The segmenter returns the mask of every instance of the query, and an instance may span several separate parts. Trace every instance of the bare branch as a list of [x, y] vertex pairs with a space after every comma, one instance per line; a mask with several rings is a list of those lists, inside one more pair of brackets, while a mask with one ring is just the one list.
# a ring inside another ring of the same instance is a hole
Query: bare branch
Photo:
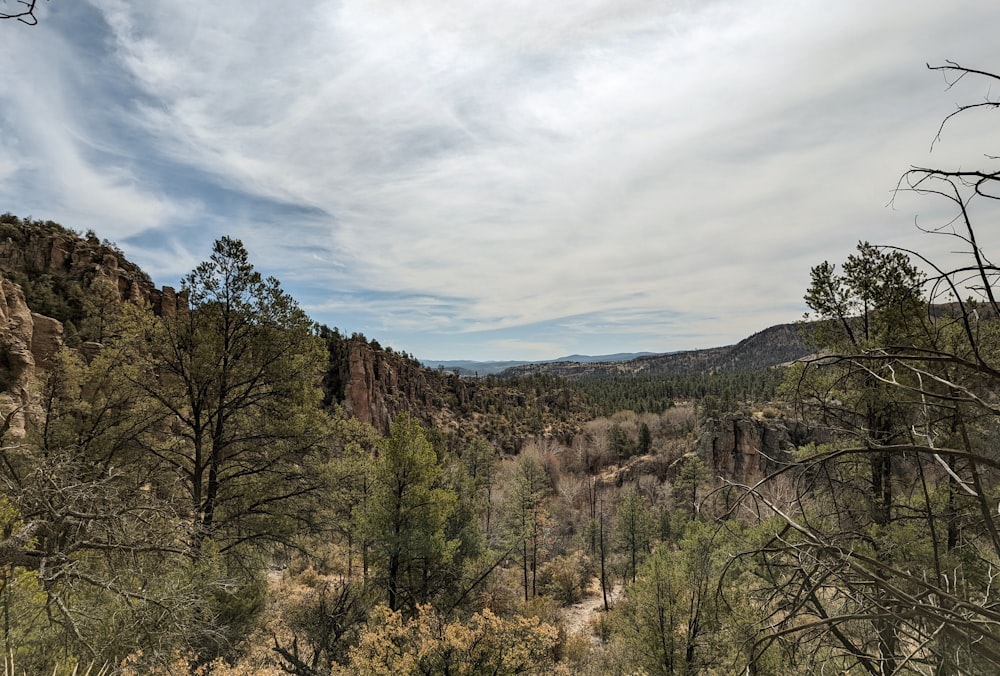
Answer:
[[[941, 66], [933, 66], [926, 64], [928, 69], [944, 73], [947, 84], [947, 89], [950, 89], [968, 75], [975, 75], [992, 79], [1000, 80], [1000, 76], [986, 71], [968, 68], [962, 66], [954, 61], [946, 60], [945, 65]], [[931, 145], [931, 150], [941, 139], [941, 134], [946, 124], [954, 117], [962, 113], [982, 107], [993, 108], [1000, 108], [1000, 102], [987, 100], [980, 103], [960, 105], [957, 109], [945, 117], [941, 123]]]
[[[35, 13], [37, 0], [15, 0], [14, 4], [22, 7], [15, 11], [4, 11], [0, 12], [0, 20], [11, 19], [15, 19], [28, 25], [37, 25], [37, 20]], [[6, 7], [8, 0], [3, 0], [3, 7]]]

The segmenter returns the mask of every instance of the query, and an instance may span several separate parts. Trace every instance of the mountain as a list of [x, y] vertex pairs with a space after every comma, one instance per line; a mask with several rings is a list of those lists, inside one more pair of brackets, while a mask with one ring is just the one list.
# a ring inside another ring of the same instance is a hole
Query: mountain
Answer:
[[657, 354], [648, 352], [638, 353], [620, 353], [594, 356], [577, 354], [554, 359], [535, 362], [523, 361], [494, 361], [448, 360], [443, 361], [427, 360], [421, 362], [423, 366], [455, 373], [461, 376], [481, 376], [497, 374], [505, 370], [531, 364], [544, 364], [568, 362], [588, 363], [629, 361], [634, 359]]
[[559, 358], [551, 361], [562, 362], [578, 362], [583, 363], [614, 362], [629, 361], [643, 357], [654, 356], [663, 353], [642, 352], [637, 353], [618, 353], [607, 355], [592, 356], [588, 355], [580, 355], [578, 354]]
[[506, 369], [530, 363], [525, 361], [484, 361], [462, 360], [446, 360], [442, 361], [428, 360], [420, 362], [424, 367], [455, 374], [462, 376], [482, 376], [496, 374]]
[[701, 373], [732, 373], [764, 369], [793, 361], [811, 353], [803, 334], [803, 324], [780, 324], [760, 331], [734, 345], [664, 354], [647, 355], [621, 361], [587, 362], [569, 359], [557, 361], [513, 366], [498, 373], [501, 378], [540, 374], [570, 378], [609, 378], [627, 375], [642, 376], [671, 376]]

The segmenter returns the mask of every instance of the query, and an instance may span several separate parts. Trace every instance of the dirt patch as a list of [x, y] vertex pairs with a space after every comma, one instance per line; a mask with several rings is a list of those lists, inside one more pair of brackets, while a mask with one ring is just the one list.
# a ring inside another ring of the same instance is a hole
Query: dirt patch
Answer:
[[[604, 605], [604, 600], [599, 579], [595, 577], [591, 581], [584, 598], [579, 602], [569, 607], [562, 609], [562, 622], [568, 634], [589, 634], [592, 620], [605, 610]], [[608, 604], [611, 608], [622, 596], [622, 588], [619, 584], [608, 590]]]

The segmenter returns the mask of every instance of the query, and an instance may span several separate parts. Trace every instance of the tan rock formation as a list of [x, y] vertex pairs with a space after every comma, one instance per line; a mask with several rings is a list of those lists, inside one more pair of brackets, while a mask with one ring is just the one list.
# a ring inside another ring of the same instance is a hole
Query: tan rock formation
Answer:
[[383, 434], [388, 434], [392, 422], [401, 412], [408, 412], [418, 415], [430, 404], [430, 390], [422, 368], [381, 350], [375, 350], [370, 345], [360, 341], [349, 341], [346, 369], [341, 375], [344, 389], [342, 402], [345, 412], [363, 422], [370, 424]]
[[425, 368], [412, 359], [360, 339], [343, 339], [331, 349], [331, 368], [323, 382], [329, 399], [341, 405], [347, 414], [371, 425], [382, 434], [388, 434], [392, 423], [400, 413], [408, 413], [429, 427], [455, 434], [459, 438], [480, 436], [492, 442], [496, 448], [506, 453], [517, 453], [528, 441], [552, 439], [569, 445], [586, 415], [584, 401], [567, 391], [555, 393], [537, 392], [533, 397], [512, 387], [467, 380], [450, 373]]
[[53, 223], [39, 223], [16, 219], [16, 223], [5, 221], [0, 224], [0, 231], [11, 233], [0, 237], [0, 272], [30, 276], [47, 275], [89, 281], [97, 275], [105, 276], [115, 285], [122, 300], [147, 301], [157, 314], [173, 314], [181, 307], [186, 307], [186, 299], [170, 289], [169, 293], [157, 289], [139, 267], [128, 261], [114, 249], [103, 245], [94, 237], [85, 239]]
[[30, 404], [30, 394], [35, 377], [36, 360], [32, 350], [34, 329], [34, 321], [20, 288], [8, 280], [0, 277], [0, 415], [4, 421], [12, 414], [8, 435], [18, 439], [24, 435], [24, 411]]
[[43, 368], [47, 366], [52, 358], [63, 346], [63, 324], [55, 319], [31, 312], [31, 316], [33, 324], [31, 344], [31, 350], [36, 366]]

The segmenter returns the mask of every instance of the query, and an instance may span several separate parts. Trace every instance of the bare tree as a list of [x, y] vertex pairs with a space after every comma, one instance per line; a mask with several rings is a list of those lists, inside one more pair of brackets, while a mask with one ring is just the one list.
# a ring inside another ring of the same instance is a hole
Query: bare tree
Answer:
[[[1000, 198], [998, 156], [986, 154], [982, 169], [913, 167], [900, 178], [897, 192], [945, 200], [953, 209], [944, 222], [917, 225], [924, 231], [958, 243], [964, 258], [956, 263], [903, 248], [866, 246], [838, 272], [827, 262], [815, 268], [808, 301], [822, 319], [823, 355], [798, 366], [795, 396], [801, 415], [828, 430], [832, 443], [801, 450], [795, 462], [754, 486], [745, 486], [738, 507], [771, 524], [771, 537], [753, 543], [736, 560], [753, 566], [757, 579], [752, 592], [759, 604], [758, 635], [747, 671], [755, 674], [755, 661], [767, 654], [806, 668], [844, 669], [883, 675], [903, 673], [995, 673], [1000, 666], [1000, 601], [995, 584], [1000, 565], [1000, 526], [996, 503], [1000, 488], [1000, 308], [997, 298], [998, 270], [977, 238], [973, 215]], [[964, 79], [1000, 80], [998, 75], [949, 62], [929, 69], [944, 73], [949, 88]], [[962, 105], [944, 119], [933, 142], [958, 115], [1000, 109], [1000, 100], [987, 96], [983, 101]], [[792, 500], [776, 501], [768, 487], [780, 476], [791, 478], [796, 490]], [[917, 280], [909, 261], [918, 260], [927, 271], [916, 296], [899, 283]], [[908, 272], [897, 280], [890, 275], [893, 267]]]

